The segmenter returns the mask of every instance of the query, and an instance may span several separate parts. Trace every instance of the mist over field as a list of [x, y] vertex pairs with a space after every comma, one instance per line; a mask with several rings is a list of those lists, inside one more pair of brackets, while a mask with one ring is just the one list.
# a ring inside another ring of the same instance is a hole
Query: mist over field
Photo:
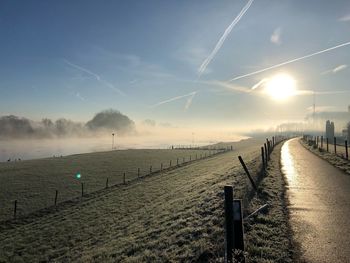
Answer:
[[226, 141], [237, 141], [248, 137], [235, 132], [231, 128], [207, 127], [179, 127], [167, 122], [158, 122], [151, 119], [147, 119], [136, 123], [127, 116], [116, 110], [107, 110], [97, 113], [89, 122], [83, 123], [61, 118], [55, 121], [45, 118], [40, 121], [34, 121], [23, 117], [11, 116], [4, 116], [0, 118], [0, 139], [1, 143], [0, 156], [0, 162], [19, 159], [23, 160], [49, 157], [91, 152], [108, 151], [112, 149], [164, 149], [173, 147], [178, 147], [201, 146]]
[[121, 135], [131, 134], [136, 131], [134, 122], [125, 115], [115, 110], [110, 109], [102, 111], [96, 114], [91, 120], [86, 123], [77, 122], [63, 118], [60, 118], [55, 121], [44, 117], [41, 121], [33, 121], [24, 117], [20, 117], [12, 115], [0, 117], [0, 139], [3, 138], [10, 139], [8, 138], [16, 139], [29, 138], [42, 139], [55, 137], [59, 138], [82, 137], [80, 136], [87, 137], [104, 134], [107, 131], [114, 131]]

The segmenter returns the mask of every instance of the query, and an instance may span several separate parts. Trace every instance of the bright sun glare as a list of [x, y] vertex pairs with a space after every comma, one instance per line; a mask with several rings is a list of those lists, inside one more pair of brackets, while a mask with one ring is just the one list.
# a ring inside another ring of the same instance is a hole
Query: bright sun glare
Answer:
[[279, 74], [272, 77], [272, 78], [268, 80], [265, 86], [265, 92], [273, 99], [277, 101], [283, 101], [287, 99], [292, 96], [294, 96], [296, 92], [296, 88], [295, 81], [290, 75], [286, 74]]

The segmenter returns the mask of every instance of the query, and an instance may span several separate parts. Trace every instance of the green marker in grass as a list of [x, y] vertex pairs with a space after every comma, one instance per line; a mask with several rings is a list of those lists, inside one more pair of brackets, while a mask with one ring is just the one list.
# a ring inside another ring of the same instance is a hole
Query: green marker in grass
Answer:
[[76, 179], [80, 179], [81, 178], [81, 174], [79, 173], [78, 173], [75, 175]]

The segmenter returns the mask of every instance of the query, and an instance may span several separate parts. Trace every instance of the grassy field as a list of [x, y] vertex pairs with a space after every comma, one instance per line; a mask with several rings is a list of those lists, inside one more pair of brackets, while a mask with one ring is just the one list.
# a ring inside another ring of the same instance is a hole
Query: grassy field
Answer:
[[277, 167], [271, 165], [267, 178], [259, 178], [261, 194], [249, 197], [252, 192], [248, 181], [237, 159], [237, 155], [242, 155], [255, 179], [261, 167], [260, 156], [260, 145], [265, 140], [249, 140], [234, 144], [236, 150], [158, 174], [152, 175], [123, 186], [117, 186], [91, 194], [75, 202], [66, 203], [46, 213], [0, 225], [0, 262], [171, 262], [221, 262], [224, 254], [224, 241], [223, 186], [229, 184], [233, 184], [235, 198], [245, 199], [246, 213], [252, 210], [263, 202], [269, 201], [273, 207], [265, 214], [246, 223], [247, 231], [246, 235], [248, 256], [251, 262], [288, 262], [290, 258], [290, 243], [288, 243], [288, 227], [284, 210], [283, 183], [281, 175], [273, 172]]
[[[61, 202], [81, 195], [81, 183], [84, 183], [84, 192], [88, 193], [94, 191], [102, 189], [106, 186], [106, 180], [108, 177], [109, 185], [119, 184], [123, 182], [123, 174], [126, 173], [126, 182], [138, 177], [138, 168], [140, 168], [140, 177], [150, 173], [150, 167], [152, 164], [152, 171], [156, 171], [160, 169], [163, 162], [163, 169], [169, 168], [171, 160], [172, 166], [176, 166], [178, 160], [180, 165], [192, 159], [193, 160], [214, 153], [214, 151], [200, 150], [124, 150], [120, 151], [114, 151], [83, 154], [52, 158], [31, 160], [18, 162], [12, 162], [0, 163], [0, 221], [13, 217], [14, 200], [18, 200], [18, 216], [49, 206], [54, 205], [55, 191], [58, 190], [58, 201]], [[80, 179], [75, 178], [77, 173], [82, 174]]]

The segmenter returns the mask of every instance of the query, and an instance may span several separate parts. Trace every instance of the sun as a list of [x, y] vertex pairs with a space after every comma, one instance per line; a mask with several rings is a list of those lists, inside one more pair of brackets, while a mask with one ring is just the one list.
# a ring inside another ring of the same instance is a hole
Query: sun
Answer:
[[266, 82], [264, 92], [270, 96], [273, 99], [277, 101], [284, 101], [293, 96], [296, 94], [296, 86], [294, 78], [287, 74], [283, 73], [274, 76], [271, 78]]

